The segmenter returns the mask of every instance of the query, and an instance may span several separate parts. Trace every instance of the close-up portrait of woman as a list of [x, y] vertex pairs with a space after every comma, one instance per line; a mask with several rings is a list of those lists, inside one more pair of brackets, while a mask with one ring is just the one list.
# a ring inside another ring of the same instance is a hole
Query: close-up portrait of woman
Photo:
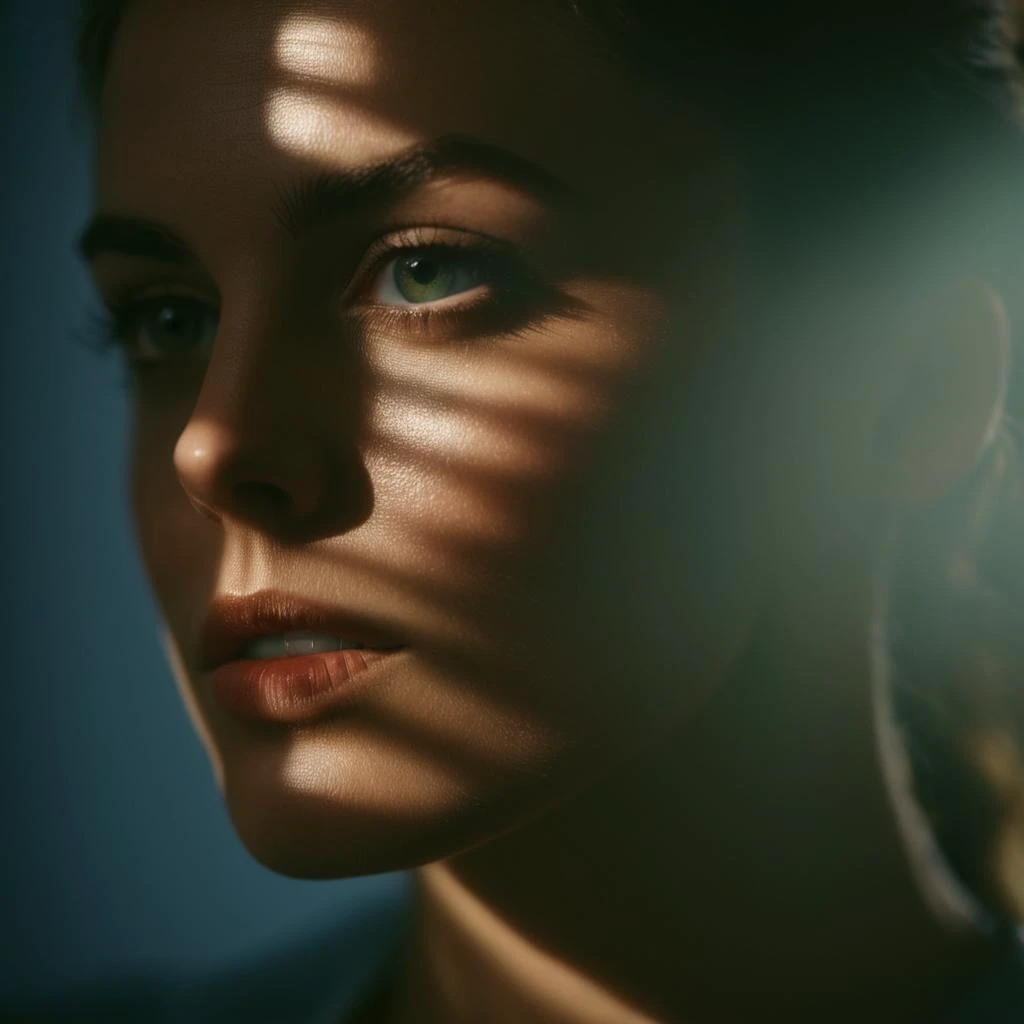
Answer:
[[130, 411], [126, 491], [137, 553], [159, 614], [163, 648], [235, 833], [253, 861], [287, 878], [329, 880], [410, 871], [410, 894], [360, 981], [323, 945], [249, 975], [61, 1000], [31, 1019], [328, 1024], [714, 1024], [718, 1022], [1024, 1022], [1024, 245], [1024, 114], [1016, 6], [996, 0], [737, 0], [85, 0], [78, 12], [78, 89], [89, 125], [93, 196], [76, 244], [104, 314], [103, 342], [123, 365]]

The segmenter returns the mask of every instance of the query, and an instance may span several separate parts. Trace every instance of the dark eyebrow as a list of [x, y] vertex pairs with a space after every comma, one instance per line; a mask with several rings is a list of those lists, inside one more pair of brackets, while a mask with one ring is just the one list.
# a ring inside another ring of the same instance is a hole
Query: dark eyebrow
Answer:
[[[279, 194], [277, 216], [287, 231], [295, 236], [315, 225], [339, 218], [357, 208], [393, 199], [444, 174], [472, 173], [502, 180], [546, 202], [565, 207], [578, 202], [581, 196], [547, 169], [507, 149], [469, 137], [448, 135], [411, 147], [382, 162], [354, 170], [326, 172], [301, 181]], [[105, 251], [175, 265], [198, 266], [199, 259], [189, 245], [165, 226], [142, 218], [100, 213], [89, 222], [78, 243], [79, 252], [88, 263]]]
[[140, 218], [100, 213], [89, 222], [78, 243], [79, 252], [87, 262], [93, 261], [99, 254], [108, 252], [179, 265], [195, 266], [200, 262], [188, 244], [163, 225]]
[[377, 164], [351, 171], [326, 172], [304, 180], [281, 193], [277, 214], [287, 232], [297, 235], [315, 225], [337, 219], [361, 206], [386, 202], [445, 174], [471, 173], [501, 180], [536, 197], [545, 203], [567, 207], [581, 198], [570, 186], [545, 168], [507, 149], [469, 137], [448, 135], [414, 146]]

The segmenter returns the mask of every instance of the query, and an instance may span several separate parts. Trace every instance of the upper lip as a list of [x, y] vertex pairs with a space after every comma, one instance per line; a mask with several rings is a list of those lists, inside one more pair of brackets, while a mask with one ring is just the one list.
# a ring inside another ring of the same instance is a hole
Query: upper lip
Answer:
[[351, 642], [374, 648], [396, 648], [402, 646], [393, 638], [360, 614], [320, 605], [275, 590], [264, 590], [247, 595], [220, 595], [213, 600], [200, 629], [199, 647], [204, 667], [210, 670], [239, 657], [249, 643], [259, 637], [294, 632], [311, 632], [340, 637]]

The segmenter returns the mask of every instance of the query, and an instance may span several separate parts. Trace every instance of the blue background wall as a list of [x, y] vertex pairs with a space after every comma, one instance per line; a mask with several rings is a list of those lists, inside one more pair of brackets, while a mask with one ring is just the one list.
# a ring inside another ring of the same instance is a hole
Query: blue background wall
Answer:
[[3, 101], [2, 333], [0, 505], [2, 509], [2, 672], [0, 676], [0, 834], [0, 1012], [44, 994], [104, 976], [164, 967], [213, 965], [249, 955], [394, 896], [401, 881], [393, 877], [327, 883], [295, 882], [272, 875], [249, 859], [229, 827], [199, 743], [193, 736], [159, 648], [154, 608], [134, 552], [124, 494], [125, 400], [115, 359], [92, 352], [80, 341], [94, 306], [87, 280], [73, 253], [74, 240], [89, 211], [86, 123], [76, 101], [71, 52], [73, 0], [6, 0], [0, 8], [0, 78]]

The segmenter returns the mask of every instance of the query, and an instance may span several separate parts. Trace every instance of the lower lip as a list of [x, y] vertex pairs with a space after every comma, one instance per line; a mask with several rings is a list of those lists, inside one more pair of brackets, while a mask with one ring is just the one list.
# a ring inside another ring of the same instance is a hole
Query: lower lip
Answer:
[[367, 648], [341, 650], [307, 655], [262, 659], [244, 659], [227, 662], [216, 669], [212, 676], [213, 695], [223, 709], [240, 717], [268, 722], [295, 723], [310, 721], [347, 704], [370, 683], [381, 677], [402, 653], [402, 649], [384, 650]]

